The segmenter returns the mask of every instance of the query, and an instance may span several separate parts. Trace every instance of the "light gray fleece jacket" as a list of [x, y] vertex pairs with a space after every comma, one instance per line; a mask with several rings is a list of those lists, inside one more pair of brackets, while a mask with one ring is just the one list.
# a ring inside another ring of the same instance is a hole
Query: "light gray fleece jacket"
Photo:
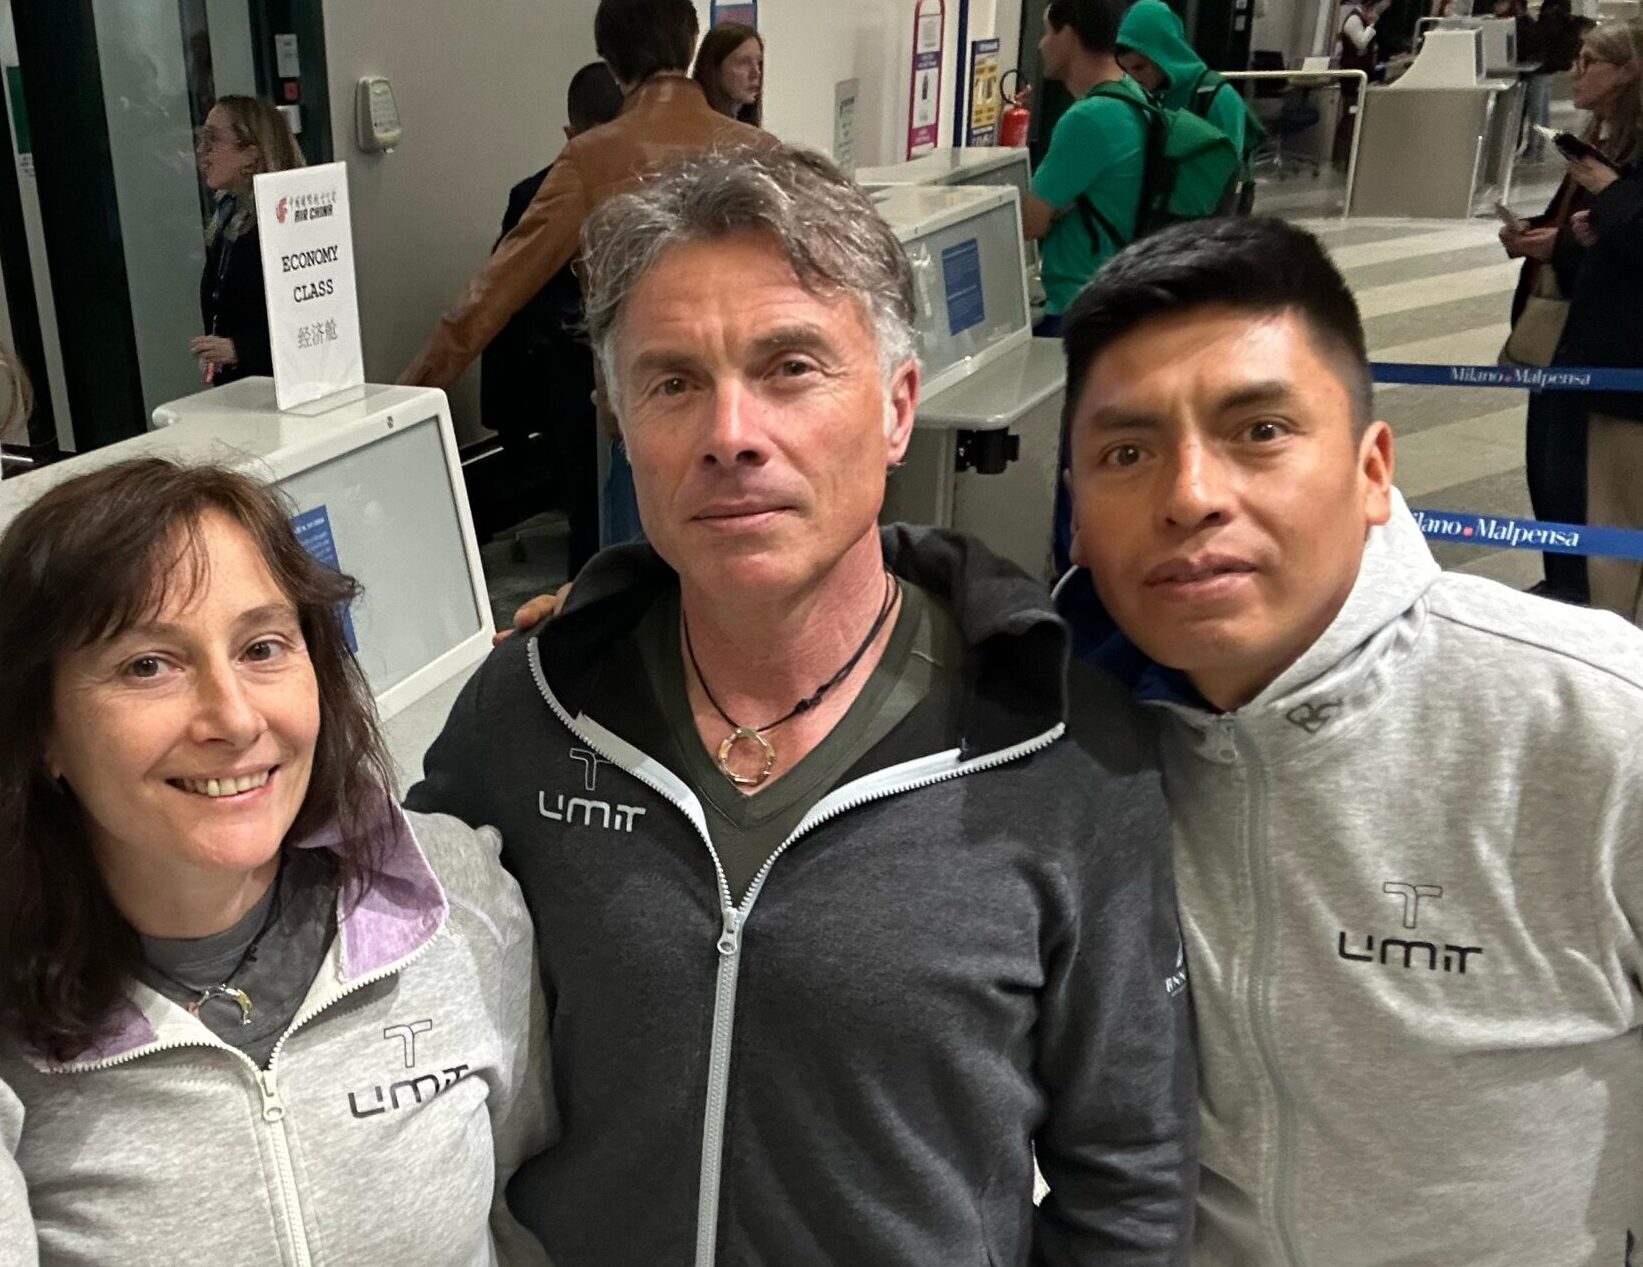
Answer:
[[545, 1032], [530, 921], [514, 880], [499, 866], [499, 836], [441, 816], [405, 815], [393, 809], [390, 846], [363, 900], [339, 907], [338, 934], [298, 1014], [263, 1071], [172, 1002], [138, 982], [100, 1049], [55, 1066], [0, 1035], [0, 1266], [51, 1267], [473, 1267], [547, 1263], [546, 1254], [506, 1211], [503, 1188], [521, 1160], [545, 1148], [556, 1128], [540, 1036]]
[[1527, 596], [1484, 579], [1440, 571], [1400, 498], [1391, 524], [1374, 532], [1351, 599], [1319, 642], [1251, 704], [1225, 716], [1166, 702], [1165, 781], [1177, 830], [1177, 885], [1193, 983], [1201, 1066], [1203, 1168], [1196, 1267], [1643, 1267], [1643, 1122], [1643, 953], [1643, 634], [1618, 619]]

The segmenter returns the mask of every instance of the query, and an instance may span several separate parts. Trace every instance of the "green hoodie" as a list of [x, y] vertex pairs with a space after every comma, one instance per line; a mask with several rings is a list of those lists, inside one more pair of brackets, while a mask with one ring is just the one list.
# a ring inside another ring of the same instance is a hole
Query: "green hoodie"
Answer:
[[[1167, 79], [1158, 94], [1166, 108], [1191, 111], [1194, 92], [1201, 82], [1221, 82], [1186, 40], [1182, 19], [1162, 0], [1137, 0], [1124, 15], [1117, 40], [1121, 50], [1132, 50], [1145, 56], [1162, 70]], [[1230, 138], [1240, 155], [1246, 150], [1247, 109], [1237, 92], [1230, 90], [1215, 91], [1205, 118]]]

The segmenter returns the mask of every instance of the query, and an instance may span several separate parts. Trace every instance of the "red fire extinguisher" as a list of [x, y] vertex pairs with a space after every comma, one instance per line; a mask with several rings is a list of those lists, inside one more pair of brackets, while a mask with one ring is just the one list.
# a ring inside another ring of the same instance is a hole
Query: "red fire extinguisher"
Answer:
[[1013, 97], [1004, 90], [1004, 83], [1014, 75], [1019, 85], [1019, 69], [1011, 69], [1000, 77], [1000, 93], [1007, 107], [1002, 114], [999, 126], [999, 145], [1006, 147], [1023, 147], [1027, 144], [1032, 114], [1025, 104], [1031, 92], [1031, 85], [1020, 87]]

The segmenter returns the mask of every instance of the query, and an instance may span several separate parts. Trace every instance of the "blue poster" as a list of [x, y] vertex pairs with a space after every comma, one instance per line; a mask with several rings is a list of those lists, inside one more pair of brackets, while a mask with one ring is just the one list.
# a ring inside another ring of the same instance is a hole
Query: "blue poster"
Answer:
[[982, 323], [985, 315], [979, 247], [977, 239], [971, 239], [942, 250], [942, 268], [950, 334], [955, 336]]
[[757, 3], [720, 3], [715, 0], [710, 6], [709, 28], [729, 22], [739, 23], [757, 29]]
[[[292, 519], [292, 526], [299, 543], [311, 556], [335, 571], [342, 571], [327, 508], [324, 504], [302, 513]], [[350, 651], [358, 654], [358, 645], [349, 610], [345, 606], [341, 613], [343, 632]]]

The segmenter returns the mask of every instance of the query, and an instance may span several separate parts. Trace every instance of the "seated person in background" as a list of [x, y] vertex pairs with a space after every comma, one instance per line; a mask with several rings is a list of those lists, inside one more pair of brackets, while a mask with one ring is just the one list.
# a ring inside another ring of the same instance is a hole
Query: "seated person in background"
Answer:
[[[597, 468], [598, 421], [593, 399], [595, 385], [593, 358], [584, 336], [578, 335], [582, 306], [581, 288], [572, 263], [567, 263], [511, 318], [486, 349], [481, 359], [481, 418], [509, 450], [530, 461], [528, 437], [535, 430], [546, 432], [555, 478], [569, 516], [568, 571], [573, 577], [599, 547]], [[568, 86], [566, 140], [616, 118], [624, 96], [604, 62], [593, 62], [576, 71]], [[551, 170], [551, 164], [512, 187], [497, 246], [512, 232]]]
[[1521, 594], [1481, 577], [1442, 572], [1393, 484], [1392, 434], [1374, 415], [1361, 321], [1350, 292], [1315, 238], [1275, 220], [1221, 219], [1166, 229], [1114, 259], [1067, 314], [1068, 415], [1081, 566], [1058, 593], [1082, 656], [1121, 678], [1156, 716], [1175, 833], [1176, 872], [1198, 1028], [1203, 1168], [1193, 1267], [1307, 1263], [1323, 1267], [1621, 1267], [1643, 1228], [1643, 634], [1616, 618]]
[[400, 381], [425, 386], [449, 387], [509, 320], [576, 254], [581, 223], [601, 201], [635, 183], [646, 168], [673, 157], [727, 147], [772, 146], [775, 138], [715, 111], [689, 74], [699, 25], [693, 0], [600, 0], [594, 23], [595, 46], [627, 97], [618, 119], [569, 141], [513, 230], [505, 236], [458, 301], [440, 319], [436, 330]]
[[520, 1160], [545, 1148], [555, 1130], [530, 924], [516, 884], [499, 866], [496, 832], [398, 810], [367, 684], [345, 641], [337, 614], [356, 586], [305, 553], [276, 494], [231, 471], [141, 458], [69, 480], [45, 493], [0, 536], [0, 1042], [0, 1261], [8, 1267], [100, 1267], [141, 1261], [203, 1267], [295, 1262], [461, 1267], [547, 1263], [539, 1245], [507, 1214], [502, 1192]]
[[[705, 157], [664, 170], [595, 212], [584, 237], [588, 324], [630, 451], [650, 545], [604, 551], [584, 570], [561, 617], [498, 648], [463, 691], [406, 804], [498, 826], [534, 914], [567, 1133], [512, 1184], [510, 1205], [561, 1264], [753, 1263], [800, 1267], [930, 1267], [982, 1263], [1183, 1265], [1192, 1200], [1193, 1064], [1168, 869], [1169, 832], [1144, 740], [1087, 673], [1068, 671], [1064, 630], [1041, 587], [970, 540], [931, 531], [880, 531], [886, 473], [906, 452], [919, 397], [911, 264], [867, 197], [821, 156], [784, 151]], [[1051, 1190], [1033, 1205], [1034, 1154]]]

